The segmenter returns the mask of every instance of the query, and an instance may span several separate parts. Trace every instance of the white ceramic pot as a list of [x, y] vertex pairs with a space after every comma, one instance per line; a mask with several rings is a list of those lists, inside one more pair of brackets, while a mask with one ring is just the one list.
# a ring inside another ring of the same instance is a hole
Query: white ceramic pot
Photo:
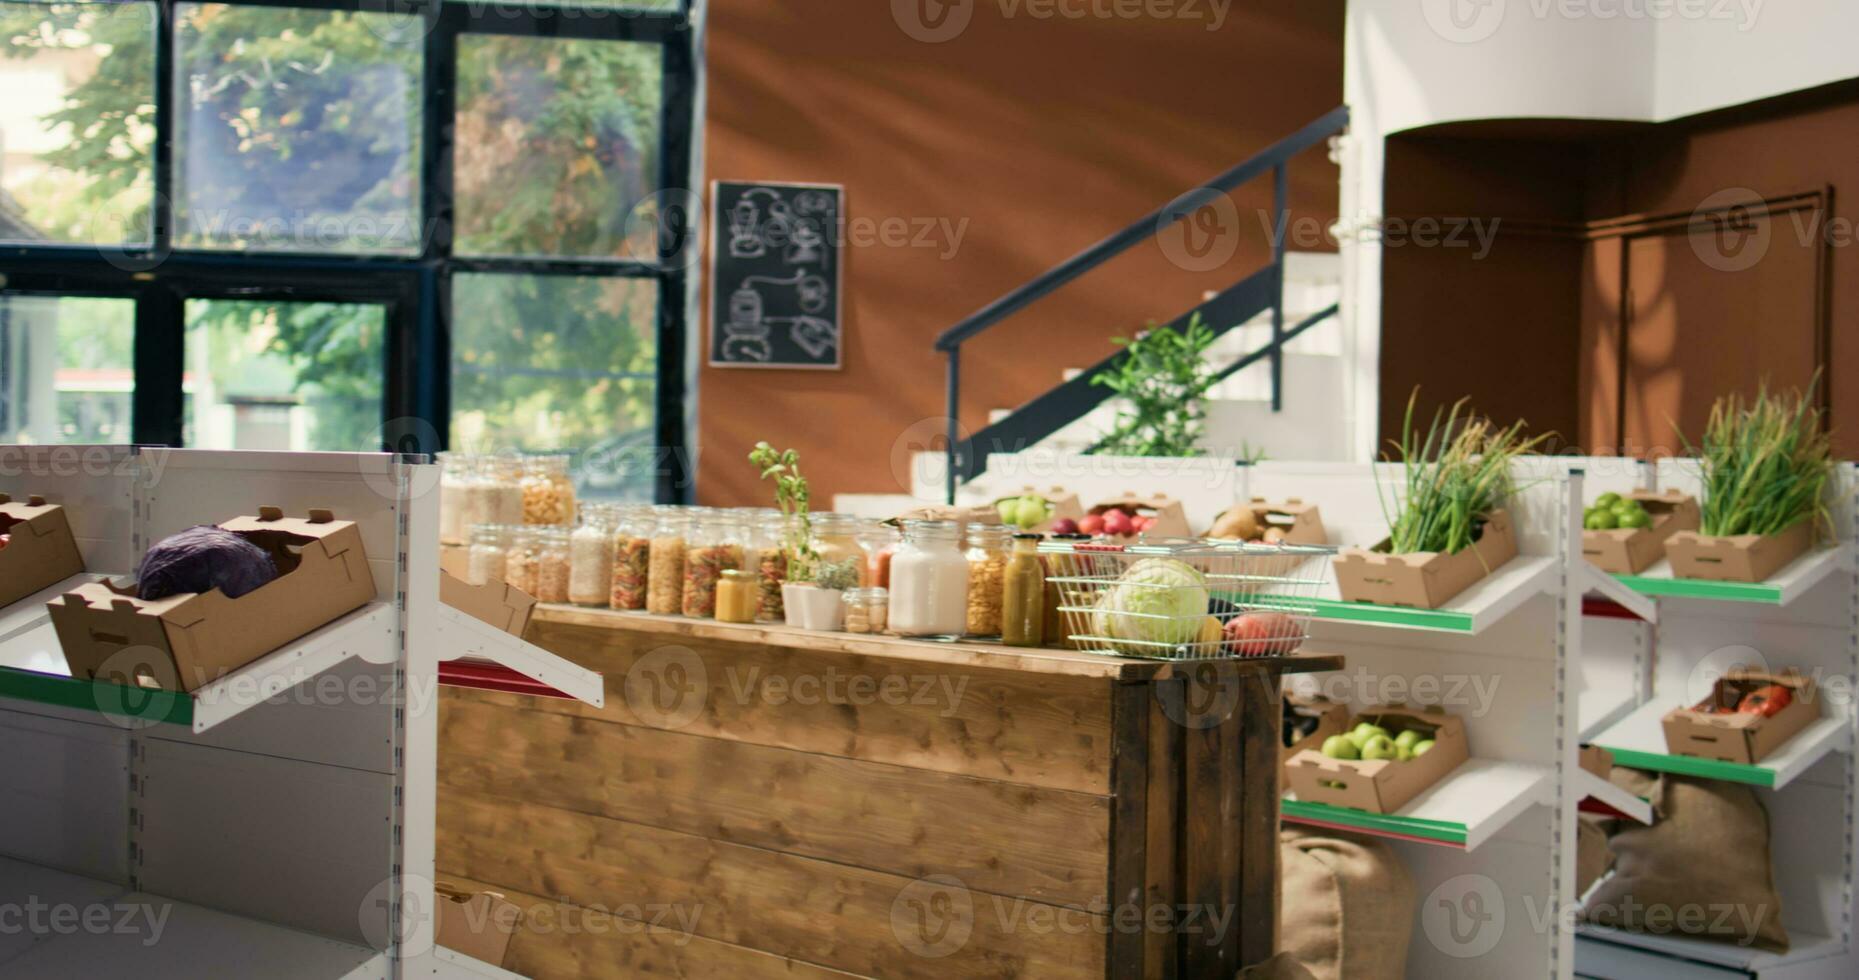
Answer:
[[837, 631], [843, 628], [844, 614], [843, 591], [823, 589], [808, 583], [784, 583], [782, 587], [784, 609], [787, 625], [815, 631]]

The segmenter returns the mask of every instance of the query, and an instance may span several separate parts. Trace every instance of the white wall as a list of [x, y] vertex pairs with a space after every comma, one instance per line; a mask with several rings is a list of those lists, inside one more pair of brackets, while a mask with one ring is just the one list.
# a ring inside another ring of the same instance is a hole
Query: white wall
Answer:
[[1695, 19], [1672, 19], [1662, 23], [1656, 35], [1654, 118], [1661, 121], [1727, 107], [1859, 76], [1859, 4], [1848, 0], [1735, 0], [1736, 16]]

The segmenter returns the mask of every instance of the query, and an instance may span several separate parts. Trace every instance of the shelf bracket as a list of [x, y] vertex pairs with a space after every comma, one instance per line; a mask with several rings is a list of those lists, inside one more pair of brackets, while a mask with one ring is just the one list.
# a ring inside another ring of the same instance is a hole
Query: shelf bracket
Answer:
[[605, 707], [605, 684], [603, 675], [579, 666], [450, 606], [440, 605], [437, 619], [442, 661], [481, 660], [499, 664], [531, 680], [596, 708]]
[[1647, 623], [1657, 623], [1659, 607], [1656, 599], [1639, 593], [1584, 559], [1578, 565], [1583, 582], [1584, 591], [1596, 593], [1630, 612]]

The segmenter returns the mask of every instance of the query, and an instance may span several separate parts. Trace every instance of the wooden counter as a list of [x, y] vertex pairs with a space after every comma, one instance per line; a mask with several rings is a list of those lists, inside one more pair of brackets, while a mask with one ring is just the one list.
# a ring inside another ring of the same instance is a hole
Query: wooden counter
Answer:
[[1175, 664], [1071, 652], [822, 633], [560, 607], [539, 607], [529, 640], [607, 676], [607, 705], [447, 688], [441, 715], [438, 868], [447, 881], [500, 891], [531, 911], [505, 965], [533, 977], [837, 977], [1224, 977], [1272, 953], [1276, 918], [1280, 673], [1339, 668], [1338, 657]]

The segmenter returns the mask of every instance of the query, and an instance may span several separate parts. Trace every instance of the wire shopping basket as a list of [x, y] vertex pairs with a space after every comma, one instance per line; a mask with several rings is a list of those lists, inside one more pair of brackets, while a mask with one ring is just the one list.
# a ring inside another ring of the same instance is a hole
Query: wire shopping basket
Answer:
[[1064, 642], [1070, 648], [1121, 656], [1171, 660], [1284, 657], [1297, 651], [1308, 637], [1315, 599], [1328, 578], [1336, 549], [1319, 546], [1195, 540], [1168, 540], [1121, 544], [1092, 541], [1046, 541], [1038, 547], [1047, 567], [1048, 601], [1057, 603]]

